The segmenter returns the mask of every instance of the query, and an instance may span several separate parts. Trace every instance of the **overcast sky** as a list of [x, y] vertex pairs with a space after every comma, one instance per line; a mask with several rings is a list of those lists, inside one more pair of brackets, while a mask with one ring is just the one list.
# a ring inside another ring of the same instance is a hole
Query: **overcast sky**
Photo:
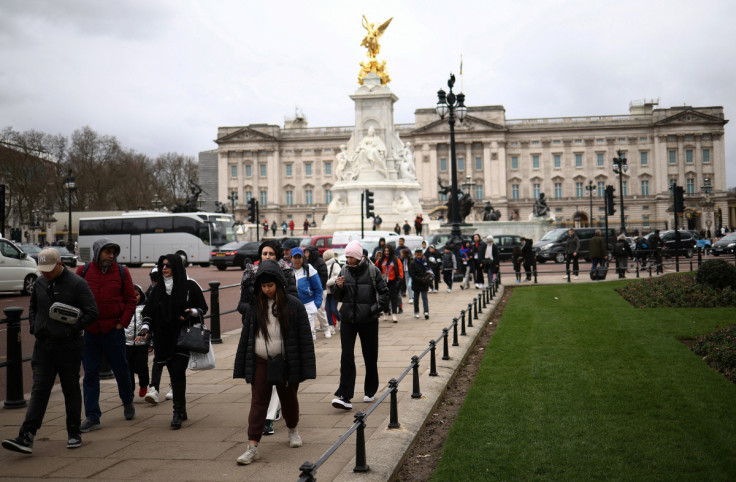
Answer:
[[[393, 92], [400, 98], [395, 107], [396, 123], [413, 123], [415, 109], [433, 107], [451, 71], [457, 73], [462, 53], [466, 105], [504, 105], [507, 118], [627, 114], [630, 100], [659, 97], [661, 106], [723, 106], [727, 119], [732, 119], [736, 101], [736, 0], [509, 1], [310, 1], [76, 0], [0, 0], [0, 128], [33, 129], [67, 135], [86, 124], [101, 134], [116, 136], [125, 147], [154, 156], [171, 151], [193, 155], [213, 147], [218, 127], [265, 123], [282, 125], [300, 107], [312, 127], [354, 124], [354, 107], [349, 95], [356, 91], [359, 62], [364, 59], [362, 15], [377, 24], [394, 17], [381, 42], [380, 59], [386, 59]], [[735, 119], [726, 125], [726, 159], [736, 152]], [[727, 160], [728, 186], [736, 186], [736, 164]]]

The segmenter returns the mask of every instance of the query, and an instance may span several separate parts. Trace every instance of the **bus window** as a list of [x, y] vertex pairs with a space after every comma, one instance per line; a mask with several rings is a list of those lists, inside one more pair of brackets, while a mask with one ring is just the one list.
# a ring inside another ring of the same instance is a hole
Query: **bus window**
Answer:
[[80, 232], [80, 236], [86, 235], [93, 236], [98, 236], [104, 234], [104, 220], [81, 220], [79, 226]]
[[144, 233], [146, 230], [146, 219], [140, 218], [123, 218], [122, 221], [122, 232], [126, 234], [136, 235]]
[[173, 226], [173, 217], [152, 217], [147, 220], [147, 233], [155, 233], [172, 232]]
[[123, 234], [122, 225], [122, 219], [105, 219], [104, 222], [104, 232], [106, 235], [119, 234]]
[[198, 230], [198, 234], [197, 232], [198, 237], [202, 240], [204, 244], [209, 246], [210, 245], [210, 241], [209, 230], [207, 225], [201, 225]]
[[199, 227], [203, 223], [191, 218], [183, 217], [176, 217], [173, 221], [173, 228], [175, 232], [186, 233], [196, 235], [198, 235]]

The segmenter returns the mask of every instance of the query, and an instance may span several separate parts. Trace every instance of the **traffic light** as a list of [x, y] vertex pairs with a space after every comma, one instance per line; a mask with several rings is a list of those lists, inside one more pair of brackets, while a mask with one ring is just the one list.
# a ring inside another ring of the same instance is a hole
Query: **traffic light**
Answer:
[[251, 198], [248, 202], [249, 206], [249, 222], [255, 224], [257, 220], [257, 202], [255, 198]]
[[365, 194], [366, 218], [370, 218], [375, 216], [374, 209], [374, 201], [373, 197], [374, 195], [373, 191], [367, 190], [366, 189]]
[[605, 190], [607, 214], [612, 216], [615, 212], [614, 192], [615, 190], [612, 185], [608, 185]]
[[673, 185], [674, 193], [674, 209], [676, 213], [680, 213], [684, 212], [684, 188], [681, 186]]

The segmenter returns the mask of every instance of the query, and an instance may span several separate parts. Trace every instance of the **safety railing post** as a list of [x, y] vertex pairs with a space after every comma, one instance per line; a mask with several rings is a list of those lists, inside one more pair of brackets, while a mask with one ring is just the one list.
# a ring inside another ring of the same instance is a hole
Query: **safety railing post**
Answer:
[[398, 389], [398, 381], [392, 378], [389, 382], [389, 389], [391, 390], [390, 401], [390, 420], [388, 428], [393, 429], [400, 428], [400, 424], [398, 420], [398, 399], [397, 395]]
[[316, 482], [315, 473], [315, 464], [308, 462], [304, 462], [300, 467], [301, 474], [299, 480], [305, 482]]
[[7, 319], [7, 336], [6, 340], [7, 356], [8, 363], [6, 367], [6, 399], [4, 403], [4, 408], [9, 409], [26, 407], [27, 403], [24, 398], [23, 379], [21, 332], [21, 316], [23, 312], [23, 308], [17, 307], [8, 307], [3, 310]]
[[432, 340], [429, 342], [430, 346], [430, 369], [429, 376], [438, 376], [437, 368], [436, 363], [436, 340]]
[[484, 308], [487, 306], [485, 297], [482, 294], [477, 297], [478, 301], [478, 312], [481, 313], [482, 313], [482, 308]]
[[448, 328], [443, 328], [443, 353], [442, 360], [448, 360], [450, 359], [449, 355], [448, 336], [449, 331]]
[[413, 355], [411, 361], [412, 359], [413, 371], [413, 391], [410, 398], [421, 398], [422, 396], [420, 391], [419, 372], [419, 356]]
[[459, 318], [455, 317], [452, 324], [453, 330], [453, 339], [452, 346], [459, 346], [458, 333], [458, 319]]
[[354, 472], [367, 472], [371, 469], [367, 464], [365, 441], [365, 422], [366, 416], [364, 412], [360, 411], [354, 415], [355, 422], [360, 422], [356, 431], [356, 464], [353, 469]]
[[466, 310], [461, 310], [461, 330], [460, 335], [463, 336], [467, 336], [466, 330], [465, 319]]
[[[474, 327], [473, 326], [473, 303], [469, 303], [467, 311], [468, 315], [468, 322], [467, 326], [470, 328]], [[477, 309], [476, 311], [476, 320], [477, 318]]]
[[639, 278], [639, 267], [638, 262], [635, 267], [635, 270], [636, 278]]
[[220, 330], [220, 317], [219, 294], [220, 281], [212, 281], [208, 283], [211, 289], [210, 294], [210, 312], [211, 314], [210, 319], [211, 343], [216, 344], [222, 344], [222, 340]]

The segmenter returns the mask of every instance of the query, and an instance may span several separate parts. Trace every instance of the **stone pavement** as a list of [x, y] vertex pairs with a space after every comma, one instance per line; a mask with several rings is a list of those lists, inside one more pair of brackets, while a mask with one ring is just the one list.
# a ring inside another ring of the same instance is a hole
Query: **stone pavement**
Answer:
[[[102, 381], [101, 402], [103, 413], [101, 430], [83, 434], [82, 448], [67, 450], [63, 398], [58, 384], [54, 389], [43, 425], [36, 437], [33, 455], [27, 456], [0, 449], [0, 478], [59, 478], [121, 480], [125, 479], [158, 480], [297, 480], [304, 461], [316, 462], [352, 424], [355, 412], [367, 410], [370, 404], [362, 402], [363, 371], [359, 343], [355, 345], [358, 374], [353, 410], [348, 412], [333, 408], [330, 403], [339, 380], [340, 343], [338, 336], [327, 340], [321, 332], [315, 345], [318, 378], [302, 384], [299, 390], [300, 416], [299, 430], [305, 445], [296, 449], [288, 447], [287, 431], [283, 420], [275, 422], [275, 435], [264, 436], [259, 446], [261, 459], [248, 466], [238, 466], [234, 460], [246, 449], [250, 388], [244, 381], [232, 379], [232, 367], [240, 329], [223, 335], [223, 344], [215, 346], [217, 369], [203, 372], [188, 372], [187, 397], [189, 419], [178, 432], [168, 428], [173, 410], [169, 400], [152, 407], [136, 395], [136, 418], [131, 421], [125, 421], [114, 381]], [[389, 429], [389, 397], [369, 416], [365, 430], [367, 459], [370, 473], [353, 474], [356, 438], [354, 434], [316, 471], [318, 480], [388, 480], [477, 335], [482, 324], [501, 296], [500, 292], [464, 336], [459, 336], [459, 347], [449, 347], [450, 360], [442, 360], [442, 343], [437, 347], [437, 377], [429, 377], [429, 353], [419, 364], [421, 399], [411, 399], [412, 379], [410, 373], [399, 386], [398, 405], [399, 429]], [[429, 295], [430, 320], [414, 319], [411, 305], [404, 299], [404, 311], [397, 324], [380, 321], [379, 373], [381, 384], [377, 395], [384, 393], [391, 378], [398, 378], [409, 365], [412, 357], [423, 352], [479, 293], [476, 289], [462, 291], [457, 289], [451, 295], [443, 291]], [[15, 437], [25, 415], [25, 409], [10, 410], [0, 409], [0, 439]], [[165, 369], [161, 389], [166, 392], [168, 375]], [[513, 282], [513, 277], [506, 277], [505, 282]]]

